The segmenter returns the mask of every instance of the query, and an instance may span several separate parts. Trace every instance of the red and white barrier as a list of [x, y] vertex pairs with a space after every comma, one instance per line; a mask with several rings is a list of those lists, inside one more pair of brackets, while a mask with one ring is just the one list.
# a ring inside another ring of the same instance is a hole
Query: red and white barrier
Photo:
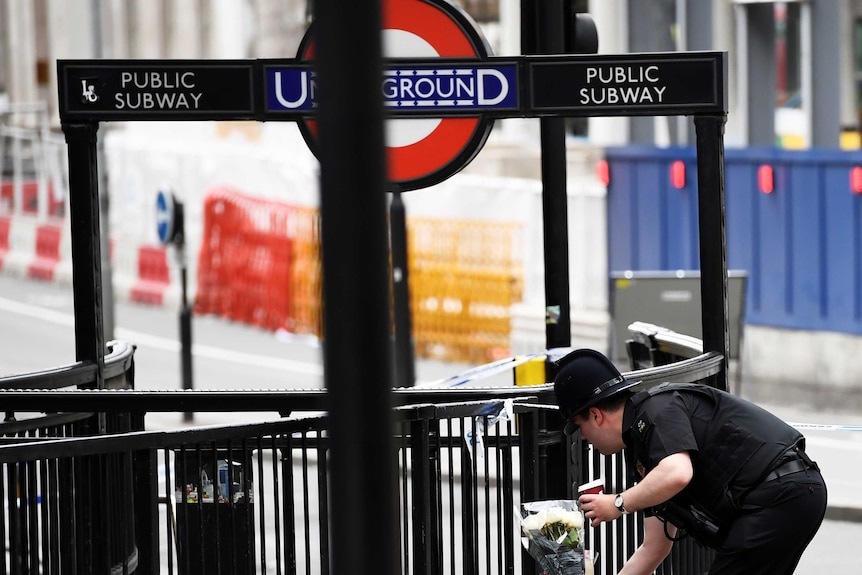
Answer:
[[[34, 216], [24, 214], [15, 216], [0, 216], [0, 273], [72, 286], [71, 232], [68, 220], [59, 218], [41, 222]], [[119, 300], [159, 306], [179, 306], [179, 287], [172, 286], [173, 270], [169, 259], [168, 248], [158, 245], [141, 245], [126, 241], [111, 241], [109, 245], [115, 298]]]

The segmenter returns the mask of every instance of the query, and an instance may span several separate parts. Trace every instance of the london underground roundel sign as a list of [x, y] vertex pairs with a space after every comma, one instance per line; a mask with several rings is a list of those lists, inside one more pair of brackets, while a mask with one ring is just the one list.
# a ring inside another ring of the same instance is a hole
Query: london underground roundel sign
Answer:
[[[470, 117], [389, 119], [386, 125], [388, 180], [391, 191], [406, 191], [428, 187], [445, 180], [465, 167], [475, 156], [483, 146], [493, 125], [493, 119], [480, 116]], [[383, 24], [382, 36], [384, 56], [388, 58], [409, 57], [428, 57], [482, 59], [489, 57], [488, 45], [472, 18], [460, 8], [446, 0], [382, 0]], [[298, 123], [303, 136], [312, 151], [317, 154], [317, 128], [315, 120], [303, 119]], [[306, 32], [298, 52], [299, 59], [311, 59], [313, 55], [313, 26]], [[396, 89], [406, 83], [385, 81], [382, 89]], [[423, 86], [417, 81], [404, 88], [420, 93]], [[455, 84], [442, 84], [442, 91], [453, 90]], [[436, 91], [441, 92], [441, 84], [437, 83]]]

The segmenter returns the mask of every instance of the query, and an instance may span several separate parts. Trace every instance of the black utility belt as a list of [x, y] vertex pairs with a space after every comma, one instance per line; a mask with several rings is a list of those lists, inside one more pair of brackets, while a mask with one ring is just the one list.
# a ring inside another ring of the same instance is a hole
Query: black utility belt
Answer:
[[767, 474], [762, 483], [764, 483], [779, 479], [782, 477], [803, 471], [809, 469], [811, 466], [806, 462], [801, 459], [794, 459], [781, 464]]
[[764, 477], [763, 483], [773, 481], [785, 476], [807, 470], [816, 466], [807, 455], [804, 451], [796, 447], [792, 447], [787, 453], [792, 459], [784, 459]]

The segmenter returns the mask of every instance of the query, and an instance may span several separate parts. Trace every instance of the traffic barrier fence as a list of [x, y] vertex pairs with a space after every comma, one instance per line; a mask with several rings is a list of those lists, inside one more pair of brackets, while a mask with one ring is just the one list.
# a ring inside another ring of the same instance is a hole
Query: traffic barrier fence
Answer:
[[[204, 229], [199, 258], [195, 312], [203, 314], [214, 314], [269, 329], [321, 336], [320, 217], [317, 209], [250, 197], [221, 187], [208, 194], [204, 209]], [[437, 220], [429, 218], [408, 218], [408, 259], [414, 339], [417, 356], [479, 363], [509, 356], [509, 307], [523, 298], [523, 227], [519, 224], [465, 220]]]

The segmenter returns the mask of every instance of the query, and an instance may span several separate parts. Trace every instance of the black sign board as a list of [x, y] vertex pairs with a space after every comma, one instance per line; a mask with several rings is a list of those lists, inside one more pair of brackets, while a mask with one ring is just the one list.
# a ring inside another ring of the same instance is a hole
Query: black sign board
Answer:
[[[716, 52], [626, 54], [609, 56], [578, 55], [538, 56], [455, 60], [436, 58], [389, 60], [381, 89], [387, 100], [387, 112], [393, 116], [443, 118], [470, 115], [492, 118], [513, 117], [624, 115], [688, 115], [725, 114], [727, 109], [725, 53]], [[135, 120], [223, 120], [232, 119], [295, 120], [316, 115], [314, 68], [310, 62], [293, 59], [266, 60], [107, 60], [58, 62], [61, 120], [81, 119], [88, 121]]]
[[88, 61], [62, 61], [58, 67], [61, 118], [68, 119], [78, 117], [89, 120], [143, 119], [155, 120], [165, 119], [174, 120], [231, 119], [254, 118], [255, 105], [254, 88], [255, 84], [254, 61], [184, 60], [94, 60]]
[[625, 55], [548, 58], [530, 61], [527, 82], [529, 94], [526, 106], [536, 115], [671, 115], [726, 114], [726, 59], [722, 52], [689, 52], [684, 53], [646, 53]]

